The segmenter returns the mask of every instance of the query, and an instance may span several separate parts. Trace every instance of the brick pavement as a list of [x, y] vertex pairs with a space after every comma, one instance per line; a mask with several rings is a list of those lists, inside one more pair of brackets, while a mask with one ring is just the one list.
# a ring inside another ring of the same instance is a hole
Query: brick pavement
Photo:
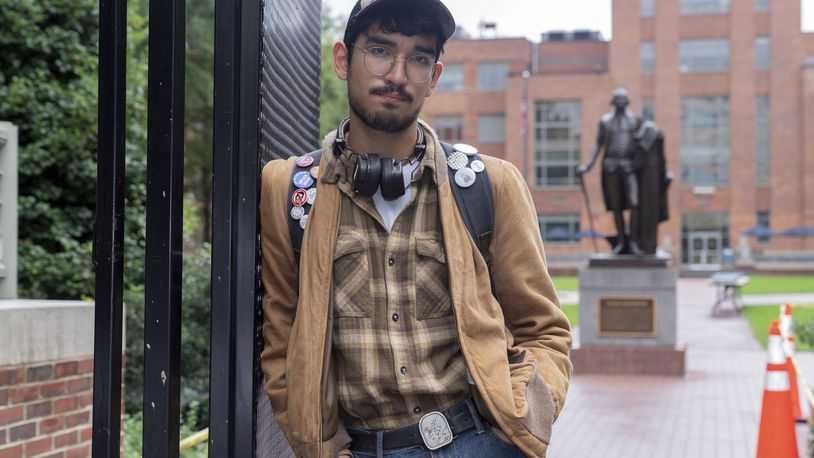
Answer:
[[[709, 314], [716, 292], [702, 279], [679, 279], [678, 295], [678, 328], [679, 342], [687, 347], [687, 375], [682, 377], [578, 375], [573, 376], [565, 407], [555, 425], [548, 456], [552, 458], [615, 457], [635, 458], [712, 457], [751, 457], [755, 454], [766, 361], [765, 352], [752, 337], [746, 321], [742, 317], [732, 314], [712, 319]], [[814, 379], [814, 355], [808, 353], [797, 356], [809, 379]], [[797, 424], [798, 446], [801, 456], [805, 456], [808, 426]]]

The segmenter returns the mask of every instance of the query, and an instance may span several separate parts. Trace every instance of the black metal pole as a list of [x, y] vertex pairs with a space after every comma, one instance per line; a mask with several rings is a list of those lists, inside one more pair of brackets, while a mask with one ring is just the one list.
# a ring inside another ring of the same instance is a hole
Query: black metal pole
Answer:
[[210, 456], [221, 457], [233, 456], [254, 457], [255, 405], [254, 393], [256, 358], [255, 351], [257, 252], [259, 149], [259, 100], [261, 24], [262, 12], [260, 0], [216, 0], [213, 183], [213, 231], [210, 394]]
[[183, 0], [151, 0], [149, 10], [147, 188], [147, 232], [145, 274], [145, 312], [143, 456], [153, 458], [177, 457], [179, 453], [180, 383], [182, 229], [184, 118], [185, 4]]
[[92, 453], [95, 458], [118, 456], [120, 447], [123, 298], [124, 176], [125, 151], [126, 29], [127, 0], [99, 0], [99, 63], [97, 173], [97, 194], [94, 251], [94, 263], [96, 270], [95, 303], [94, 368]]

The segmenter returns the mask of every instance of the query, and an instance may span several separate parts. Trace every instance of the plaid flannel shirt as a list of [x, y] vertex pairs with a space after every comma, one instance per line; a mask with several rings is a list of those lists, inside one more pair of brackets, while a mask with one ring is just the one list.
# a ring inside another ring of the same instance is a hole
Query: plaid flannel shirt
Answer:
[[448, 274], [438, 204], [437, 175], [447, 170], [435, 170], [434, 159], [436, 152], [433, 142], [428, 142], [426, 153], [414, 175], [411, 185], [412, 199], [396, 220], [390, 233], [384, 228], [372, 198], [356, 194], [349, 183], [354, 159], [346, 153], [337, 162], [341, 200], [340, 220], [333, 267], [334, 311], [333, 355], [335, 359], [340, 414], [345, 426], [363, 429], [390, 429], [417, 422], [427, 412], [445, 410], [470, 395], [465, 362], [460, 349], [448, 288]]

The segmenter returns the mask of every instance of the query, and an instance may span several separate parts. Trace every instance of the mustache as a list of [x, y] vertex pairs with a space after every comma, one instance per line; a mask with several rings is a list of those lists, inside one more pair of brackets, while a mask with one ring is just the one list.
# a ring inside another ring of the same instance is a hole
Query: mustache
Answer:
[[387, 85], [370, 89], [370, 94], [375, 95], [381, 95], [396, 94], [409, 102], [413, 102], [413, 96], [406, 91], [404, 87], [399, 87], [392, 85]]

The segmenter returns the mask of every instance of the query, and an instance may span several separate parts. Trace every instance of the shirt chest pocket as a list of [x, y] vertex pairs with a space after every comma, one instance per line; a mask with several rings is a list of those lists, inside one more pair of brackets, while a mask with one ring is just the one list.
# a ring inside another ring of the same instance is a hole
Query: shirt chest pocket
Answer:
[[339, 234], [337, 240], [333, 265], [334, 291], [334, 316], [338, 318], [349, 317], [369, 317], [371, 310], [370, 273], [367, 251], [361, 235], [355, 233]]
[[450, 316], [452, 312], [449, 290], [449, 276], [443, 244], [440, 240], [433, 238], [417, 238], [416, 243], [415, 275], [416, 317], [420, 320]]

